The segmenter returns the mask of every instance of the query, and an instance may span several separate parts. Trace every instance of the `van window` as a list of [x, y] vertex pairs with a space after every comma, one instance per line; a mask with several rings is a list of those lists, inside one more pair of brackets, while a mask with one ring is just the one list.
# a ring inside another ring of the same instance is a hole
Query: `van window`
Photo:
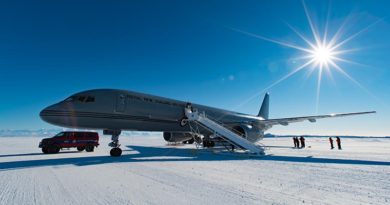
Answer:
[[78, 132], [74, 132], [73, 135], [76, 139], [77, 138], [80, 136], [80, 133]]
[[66, 135], [66, 137], [72, 137], [76, 134], [72, 132], [71, 132], [67, 132]]

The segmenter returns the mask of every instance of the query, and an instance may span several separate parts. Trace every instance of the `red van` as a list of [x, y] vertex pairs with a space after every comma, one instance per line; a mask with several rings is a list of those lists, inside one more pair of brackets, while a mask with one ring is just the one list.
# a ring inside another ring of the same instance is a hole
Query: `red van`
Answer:
[[54, 137], [42, 139], [42, 140], [39, 144], [39, 148], [41, 148], [43, 153], [47, 154], [50, 153], [57, 153], [63, 148], [77, 148], [78, 151], [83, 151], [84, 149], [88, 152], [93, 152], [95, 147], [99, 146], [98, 140], [99, 142], [99, 136], [97, 132], [82, 132], [68, 131], [64, 131], [66, 132], [61, 132], [54, 136]]

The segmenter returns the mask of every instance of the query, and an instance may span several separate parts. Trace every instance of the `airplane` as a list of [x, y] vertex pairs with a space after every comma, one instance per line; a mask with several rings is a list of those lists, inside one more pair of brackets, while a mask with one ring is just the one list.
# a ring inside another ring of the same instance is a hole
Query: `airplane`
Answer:
[[[121, 131], [154, 131], [163, 132], [164, 139], [169, 142], [187, 142], [192, 143], [195, 141], [201, 143], [207, 148], [215, 145], [216, 139], [228, 142], [234, 149], [234, 146], [251, 149], [257, 149], [252, 145], [264, 137], [264, 132], [275, 125], [281, 125], [286, 126], [292, 123], [304, 121], [314, 122], [318, 119], [377, 113], [375, 111], [333, 114], [273, 119], [269, 119], [269, 93], [265, 94], [260, 110], [257, 116], [240, 113], [216, 108], [157, 96], [124, 90], [112, 89], [95, 89], [81, 92], [74, 94], [62, 101], [47, 107], [40, 112], [40, 116], [42, 120], [54, 125], [71, 128], [102, 130], [104, 135], [111, 135], [111, 141], [108, 146], [112, 147], [109, 155], [117, 157], [122, 155], [122, 150], [120, 149], [119, 138]], [[195, 133], [192, 121], [198, 121], [201, 126]], [[194, 114], [198, 114], [198, 118], [194, 118]]]

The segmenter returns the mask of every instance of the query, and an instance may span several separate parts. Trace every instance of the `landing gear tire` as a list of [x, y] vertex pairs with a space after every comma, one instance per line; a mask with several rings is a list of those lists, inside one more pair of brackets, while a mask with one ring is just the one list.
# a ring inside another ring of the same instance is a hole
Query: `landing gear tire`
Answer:
[[180, 121], [180, 125], [181, 127], [185, 127], [188, 123], [188, 118], [187, 117], [183, 117]]
[[59, 153], [60, 149], [61, 148], [55, 145], [53, 145], [49, 147], [48, 146], [47, 150], [49, 154], [54, 154]]
[[215, 145], [215, 143], [213, 141], [205, 140], [203, 142], [203, 147], [214, 147]]
[[42, 148], [42, 152], [45, 154], [48, 154], [49, 153], [47, 148]]
[[77, 150], [80, 151], [80, 152], [85, 150], [85, 148], [86, 147], [81, 146], [77, 147]]
[[203, 147], [209, 148], [210, 147], [214, 147], [215, 145], [214, 141], [204, 140], [203, 143]]
[[118, 147], [114, 148], [113, 147], [110, 151], [110, 155], [114, 157], [118, 157], [121, 156], [122, 152], [122, 150]]
[[187, 141], [185, 141], [189, 144], [193, 144], [195, 141], [193, 137], [192, 139], [191, 139]]
[[119, 140], [119, 136], [121, 132], [120, 130], [116, 130], [115, 132], [115, 130], [111, 132], [112, 136], [111, 139], [112, 141], [108, 144], [110, 147], [114, 147], [110, 150], [110, 155], [113, 157], [117, 157], [121, 156], [122, 152], [122, 150], [118, 147], [120, 147]]
[[92, 145], [87, 145], [85, 148], [86, 152], [93, 152], [94, 150], [94, 146]]

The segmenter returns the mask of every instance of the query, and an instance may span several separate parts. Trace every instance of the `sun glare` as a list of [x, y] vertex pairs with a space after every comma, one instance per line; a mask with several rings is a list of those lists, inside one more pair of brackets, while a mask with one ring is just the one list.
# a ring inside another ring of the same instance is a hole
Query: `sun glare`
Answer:
[[332, 60], [334, 53], [332, 53], [332, 50], [328, 48], [329, 47], [322, 45], [320, 45], [314, 49], [313, 50], [313, 55], [311, 56], [315, 63], [324, 65], [328, 65]]
[[310, 15], [307, 7], [304, 1], [302, 1], [304, 10], [313, 36], [311, 38], [301, 33], [294, 27], [287, 23], [287, 26], [305, 42], [305, 44], [301, 45], [294, 43], [278, 40], [233, 28], [230, 29], [256, 38], [271, 42], [300, 51], [302, 55], [296, 59], [305, 60], [294, 69], [287, 74], [271, 84], [239, 105], [242, 105], [251, 100], [260, 94], [265, 92], [302, 70], [307, 69], [309, 76], [314, 70], [318, 71], [316, 102], [316, 112], [318, 112], [318, 108], [320, 95], [321, 81], [324, 67], [329, 77], [332, 78], [332, 71], [335, 71], [341, 74], [368, 93], [372, 94], [351, 76], [341, 67], [340, 63], [351, 63], [357, 65], [362, 65], [355, 62], [344, 58], [343, 54], [349, 53], [357, 49], [350, 49], [346, 50], [341, 47], [362, 33], [378, 23], [382, 20], [380, 19], [357, 32], [346, 36], [341, 36], [347, 34], [344, 30], [345, 25], [347, 25], [350, 18], [347, 17], [332, 36], [328, 29], [329, 23], [329, 12], [325, 24], [325, 26], [321, 33], [318, 28], [318, 24], [314, 23]]

